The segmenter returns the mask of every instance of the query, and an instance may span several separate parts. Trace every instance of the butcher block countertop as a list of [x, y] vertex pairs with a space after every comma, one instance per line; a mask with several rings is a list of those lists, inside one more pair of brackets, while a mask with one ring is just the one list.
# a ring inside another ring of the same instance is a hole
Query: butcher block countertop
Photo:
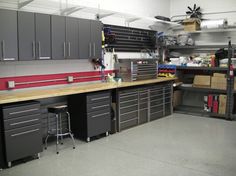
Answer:
[[36, 89], [26, 90], [28, 89], [22, 90], [15, 90], [0, 92], [0, 104], [3, 104], [17, 102], [30, 100], [34, 100], [46, 98], [62, 96], [71, 95], [75, 94], [92, 92], [106, 90], [114, 89], [118, 88], [129, 87], [148, 84], [165, 82], [175, 80], [175, 78], [159, 78], [155, 79], [147, 80], [131, 82], [111, 83], [92, 83], [77, 85], [73, 85], [60, 87], [44, 89]]

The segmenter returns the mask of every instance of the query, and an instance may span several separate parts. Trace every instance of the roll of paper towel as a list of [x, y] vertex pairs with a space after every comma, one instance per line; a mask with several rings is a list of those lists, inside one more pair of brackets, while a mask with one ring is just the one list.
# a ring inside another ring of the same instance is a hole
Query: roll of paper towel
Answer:
[[209, 29], [222, 28], [226, 28], [228, 24], [226, 19], [219, 19], [217, 20], [205, 20], [201, 22], [201, 29]]

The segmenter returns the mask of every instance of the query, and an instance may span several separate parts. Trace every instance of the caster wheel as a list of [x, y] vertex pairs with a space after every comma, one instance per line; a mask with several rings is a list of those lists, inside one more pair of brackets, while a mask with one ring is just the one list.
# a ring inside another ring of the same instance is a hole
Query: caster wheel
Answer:
[[45, 147], [45, 150], [47, 150], [47, 147]]
[[75, 147], [72, 148], [75, 149]]
[[59, 154], [59, 152], [56, 153]]

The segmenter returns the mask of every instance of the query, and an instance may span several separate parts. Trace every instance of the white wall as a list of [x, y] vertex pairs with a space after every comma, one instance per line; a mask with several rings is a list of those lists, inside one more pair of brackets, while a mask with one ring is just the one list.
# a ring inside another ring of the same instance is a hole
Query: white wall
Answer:
[[[221, 12], [228, 11], [236, 11], [236, 1], [234, 0], [190, 0], [170, 0], [170, 16], [179, 15], [185, 15], [185, 13], [188, 9], [187, 10], [187, 6], [193, 7], [194, 3], [201, 7], [202, 11], [202, 13]], [[236, 13], [230, 13], [229, 14], [211, 15], [207, 15], [202, 17], [208, 19], [220, 19], [224, 18], [228, 19], [229, 23], [231, 25], [236, 22]]]

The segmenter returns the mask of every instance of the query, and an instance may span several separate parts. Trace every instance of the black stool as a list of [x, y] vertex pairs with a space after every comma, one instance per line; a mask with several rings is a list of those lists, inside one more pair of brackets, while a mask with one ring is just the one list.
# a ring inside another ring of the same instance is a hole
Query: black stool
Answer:
[[[56, 151], [58, 155], [59, 153], [58, 147], [59, 143], [59, 136], [62, 144], [63, 136], [65, 136], [69, 135], [71, 138], [73, 142], [73, 149], [75, 149], [75, 143], [73, 135], [71, 131], [70, 115], [67, 109], [67, 105], [60, 105], [62, 106], [58, 106], [48, 107], [48, 113], [52, 113], [55, 114], [56, 122], [56, 129], [51, 129], [50, 122], [50, 118], [48, 114], [48, 132], [47, 136], [45, 140], [45, 149], [47, 149], [47, 141], [49, 136], [51, 135], [55, 135], [57, 139], [56, 144]], [[63, 113], [67, 114], [68, 126], [68, 128], [66, 132], [63, 132], [62, 121], [61, 114], [63, 114]], [[55, 133], [52, 132], [55, 131]]]

